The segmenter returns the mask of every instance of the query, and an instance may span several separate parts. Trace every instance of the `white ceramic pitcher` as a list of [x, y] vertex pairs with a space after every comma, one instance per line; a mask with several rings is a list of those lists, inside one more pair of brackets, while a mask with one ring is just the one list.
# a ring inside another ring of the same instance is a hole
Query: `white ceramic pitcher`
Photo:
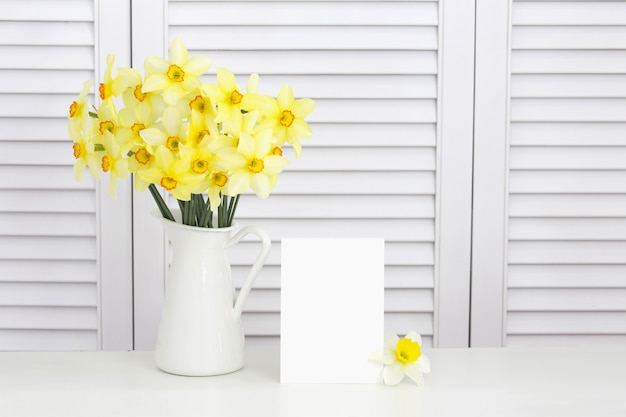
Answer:
[[[223, 374], [239, 370], [244, 364], [244, 337], [241, 325], [241, 317], [243, 306], [253, 284], [269, 253], [271, 242], [267, 234], [259, 227], [247, 226], [237, 231], [237, 225], [226, 228], [202, 228], [183, 225], [163, 218], [158, 211], [153, 215], [160, 220], [172, 244], [173, 255], [166, 282], [165, 295], [155, 354], [156, 366], [169, 373], [191, 376], [206, 376]], [[261, 238], [261, 250], [237, 297], [232, 282], [230, 265], [226, 256], [226, 250], [237, 243], [249, 233]]]

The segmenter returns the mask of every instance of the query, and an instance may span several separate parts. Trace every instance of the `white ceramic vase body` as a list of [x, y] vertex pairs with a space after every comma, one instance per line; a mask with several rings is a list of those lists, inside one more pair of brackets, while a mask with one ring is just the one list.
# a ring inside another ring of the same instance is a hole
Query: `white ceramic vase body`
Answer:
[[[264, 231], [254, 226], [247, 226], [238, 231], [236, 226], [225, 228], [202, 228], [183, 225], [164, 219], [158, 212], [154, 215], [160, 220], [172, 244], [172, 254], [170, 268], [167, 275], [164, 301], [155, 354], [156, 365], [165, 372], [189, 376], [206, 376], [224, 374], [238, 370], [244, 366], [244, 337], [241, 325], [242, 308], [257, 275], [266, 260], [272, 242]], [[240, 291], [236, 297], [231, 275], [231, 269], [226, 254], [227, 249], [249, 234], [257, 235], [261, 240], [261, 251]]]

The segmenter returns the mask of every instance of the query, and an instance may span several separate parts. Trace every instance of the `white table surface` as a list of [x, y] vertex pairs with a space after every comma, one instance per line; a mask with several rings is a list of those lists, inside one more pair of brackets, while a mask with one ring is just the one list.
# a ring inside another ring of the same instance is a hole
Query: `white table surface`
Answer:
[[153, 352], [0, 353], [0, 416], [347, 416], [545, 416], [626, 417], [626, 349], [557, 348], [549, 349], [430, 349], [423, 351], [432, 361], [432, 372], [426, 375], [426, 386], [419, 388], [407, 380], [395, 387], [373, 384], [281, 384], [279, 380], [279, 354], [277, 349], [248, 347], [246, 367], [238, 372], [216, 377], [182, 377], [163, 373], [153, 365]]

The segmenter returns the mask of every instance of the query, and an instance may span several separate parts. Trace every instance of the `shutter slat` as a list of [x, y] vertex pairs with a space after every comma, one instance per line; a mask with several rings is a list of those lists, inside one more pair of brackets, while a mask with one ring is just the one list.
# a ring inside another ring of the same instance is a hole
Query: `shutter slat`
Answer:
[[[237, 26], [243, 26], [255, 24], [280, 25], [287, 23], [294, 25], [341, 25], [345, 26], [366, 24], [371, 26], [384, 25], [437, 25], [438, 11], [436, 2], [415, 2], [397, 3], [393, 5], [394, 13], [389, 13], [389, 5], [384, 2], [360, 2], [358, 8], [353, 5], [344, 2], [337, 4], [322, 2], [291, 2], [275, 1], [261, 2], [247, 1], [242, 4], [225, 1], [221, 2], [215, 2], [211, 13], [206, 13], [206, 6], [200, 2], [178, 2], [174, 1], [169, 4], [169, 21], [171, 25], [206, 25], [211, 26], [227, 24]], [[265, 17], [261, 22], [255, 16], [264, 15]], [[242, 8], [247, 11], [241, 14]]]
[[[221, 66], [225, 67], [236, 73], [260, 73], [262, 78], [264, 74], [305, 74], [370, 75], [387, 74], [392, 75], [421, 74], [428, 75], [437, 74], [437, 53], [433, 51], [331, 51], [258, 51], [190, 50], [189, 54], [201, 54], [211, 57], [214, 67]], [[4, 49], [0, 47], [0, 55]]]
[[30, 259], [53, 260], [70, 260], [74, 259], [79, 261], [96, 259], [96, 244], [94, 239], [90, 237], [24, 236], [8, 236], [0, 235], [0, 260], [25, 260]]
[[626, 241], [601, 241], [597, 242], [589, 241], [514, 241], [509, 243], [508, 259], [510, 264], [619, 264], [623, 263], [624, 252], [626, 249]]
[[543, 49], [550, 50], [559, 49], [563, 50], [572, 49], [576, 50], [587, 49], [624, 49], [626, 46], [626, 26], [585, 26], [581, 25], [563, 26], [543, 26], [529, 25], [516, 27], [512, 39], [512, 47], [514, 50], [525, 49]]
[[613, 241], [626, 240], [626, 217], [622, 218], [543, 218], [533, 218], [529, 219], [525, 218], [512, 218], [509, 222], [509, 240], [569, 240], [574, 241], [578, 240], [597, 241]]
[[237, 218], [248, 223], [262, 212], [265, 218], [279, 219], [302, 218], [366, 219], [377, 218], [381, 216], [381, 208], [384, 207], [385, 218], [394, 219], [407, 218], [422, 218], [431, 219], [435, 217], [435, 201], [434, 196], [404, 195], [389, 195], [385, 196], [371, 195], [353, 195], [348, 198], [344, 196], [322, 195], [302, 195], [295, 199], [291, 196], [285, 195], [272, 195], [271, 200], [267, 199], [245, 198], [237, 210]]
[[0, 45], [22, 45], [26, 46], [39, 45], [84, 45], [88, 46], [93, 45], [94, 39], [93, 22], [46, 22], [40, 21], [36, 22], [22, 21], [18, 22], [4, 22], [0, 27]]
[[48, 282], [53, 283], [76, 282], [82, 282], [95, 283], [97, 280], [96, 264], [95, 260], [89, 260], [79, 261], [74, 259], [66, 260], [51, 260], [31, 259], [19, 260], [15, 259], [7, 260], [0, 261], [0, 282]]
[[515, 194], [510, 196], [509, 203], [509, 213], [511, 218], [522, 217], [557, 217], [568, 218], [572, 217], [579, 218], [591, 217], [595, 218], [600, 217], [611, 217], [613, 218], [623, 216], [626, 211], [626, 195], [622, 194], [597, 194], [593, 195], [583, 194], [534, 195], [530, 194]]
[[626, 24], [626, 4], [619, 2], [584, 2], [570, 1], [565, 8], [557, 2], [550, 2], [530, 3], [519, 2], [515, 4], [515, 12], [513, 16], [513, 25], [523, 25], [527, 24], [538, 25], [622, 25]]
[[577, 335], [582, 338], [585, 335], [618, 334], [622, 335], [626, 333], [626, 312], [599, 312], [595, 313], [583, 312], [571, 312], [567, 313], [561, 312], [540, 312], [536, 313], [510, 313], [508, 316], [507, 329], [507, 333], [511, 334], [550, 335], [557, 335], [562, 334]]
[[96, 202], [95, 196], [92, 190], [58, 190], [40, 189], [35, 191], [31, 190], [0, 190], [0, 212], [15, 212], [19, 211], [25, 213], [94, 213], [96, 209]]
[[613, 74], [623, 74], [623, 69], [626, 64], [626, 50], [517, 50], [511, 57], [511, 74]]
[[11, 141], [0, 141], [0, 164], [29, 165], [35, 164], [38, 165], [73, 165], [75, 161], [72, 151], [72, 145], [70, 141], [58, 142], [51, 142], [53, 141], [41, 142]]
[[366, 50], [389, 49], [390, 45], [395, 49], [404, 50], [437, 50], [437, 26], [297, 26], [298, 37], [291, 36], [295, 29], [291, 21], [289, 26], [257, 26], [253, 25], [237, 26], [200, 26], [170, 27], [170, 36], [174, 37], [183, 35], [189, 40], [186, 45], [190, 49], [198, 49], [203, 48], [229, 50], [320, 50]]
[[511, 121], [515, 122], [524, 121], [524, 122], [545, 121], [600, 122], [626, 122], [626, 116], [623, 110], [626, 106], [626, 99], [618, 98], [574, 99], [543, 99], [519, 98], [512, 101], [511, 106]]
[[550, 147], [546, 146], [540, 147], [512, 147], [510, 153], [510, 169], [564, 169], [568, 170], [575, 169], [579, 170], [602, 169], [614, 170], [621, 169], [626, 169], [626, 143], [625, 146], [619, 147]]
[[386, 147], [411, 146], [435, 146], [436, 140], [436, 130], [434, 124], [426, 123], [372, 123], [368, 124], [350, 123], [313, 123], [311, 125], [315, 135], [314, 140], [308, 140], [304, 141], [306, 149], [322, 146], [332, 147], [337, 146], [362, 146], [366, 147], [380, 145], [380, 137], [385, 137]]
[[521, 264], [509, 266], [507, 277], [509, 288], [626, 288], [624, 277], [626, 273], [626, 265], [615, 264], [577, 265], [544, 265]]
[[50, 330], [34, 329], [0, 329], [0, 350], [7, 351], [19, 350], [40, 351], [77, 351], [94, 350], [98, 348], [97, 337], [97, 330], [80, 330], [54, 329]]
[[520, 74], [512, 76], [511, 91], [511, 98], [532, 98], [536, 97], [553, 98], [595, 98], [599, 97], [604, 98], [622, 98], [626, 97], [626, 75], [620, 74]]
[[0, 230], [2, 230], [4, 235], [21, 236], [73, 236], [96, 237], [96, 221], [94, 213], [58, 213], [47, 215], [39, 213], [19, 213], [0, 213]]
[[516, 146], [528, 145], [542, 146], [566, 145], [579, 146], [612, 146], [624, 144], [623, 138], [626, 137], [626, 123], [588, 123], [580, 122], [572, 123], [550, 122], [540, 122], [538, 123], [527, 122], [523, 123], [512, 123], [510, 133], [510, 144]]
[[626, 192], [626, 171], [611, 171], [607, 170], [593, 171], [570, 171], [566, 170], [550, 171], [544, 171], [537, 170], [533, 171], [512, 171], [510, 174], [510, 192], [514, 194], [517, 193], [570, 193], [597, 194], [622, 193]]
[[97, 330], [97, 321], [96, 308], [70, 307], [31, 307], [27, 306], [23, 307], [0, 306], [0, 331], [5, 330], [89, 330], [93, 331]]
[[15, 46], [6, 46], [0, 45], [0, 54], [3, 58], [2, 69], [40, 69], [63, 70], [75, 69], [76, 70], [94, 70], [94, 52], [93, 47], [83, 46], [30, 46], [25, 45]]
[[[66, 94], [71, 96], [73, 101], [82, 88], [81, 80], [93, 79], [93, 74], [91, 71], [79, 70], [32, 70], [0, 69], [0, 93], [35, 94], [45, 91], [50, 94]], [[90, 103], [94, 102], [93, 97], [90, 97]]]
[[62, 306], [67, 307], [97, 307], [97, 292], [95, 283], [45, 283], [37, 282], [33, 283], [13, 282], [0, 283], [0, 305], [5, 306], [27, 306], [50, 307]]
[[52, 2], [49, 0], [21, 0], [18, 8], [14, 2], [6, 1], [0, 2], [0, 12], [1, 20], [6, 21], [59, 21], [63, 22], [72, 21], [84, 21], [93, 22], [94, 18], [94, 9], [92, 0], [56, 0]]
[[584, 289], [542, 289], [512, 289], [508, 290], [507, 304], [509, 312], [535, 312], [548, 311], [585, 312], [626, 311], [626, 289], [582, 288]]

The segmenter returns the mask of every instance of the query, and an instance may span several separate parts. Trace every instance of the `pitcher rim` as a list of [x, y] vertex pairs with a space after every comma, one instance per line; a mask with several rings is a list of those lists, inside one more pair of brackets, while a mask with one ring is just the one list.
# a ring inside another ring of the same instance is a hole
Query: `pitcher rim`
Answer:
[[[201, 232], [226, 232], [231, 231], [238, 228], [238, 223], [235, 221], [232, 222], [231, 226], [218, 228], [212, 227], [211, 228], [207, 227], [207, 228], [182, 224], [176, 221], [172, 221], [163, 217], [159, 209], [153, 209], [151, 212], [152, 216], [163, 223], [165, 225], [170, 225], [184, 229]], [[169, 208], [175, 218], [180, 218], [180, 209], [174, 208]]]

